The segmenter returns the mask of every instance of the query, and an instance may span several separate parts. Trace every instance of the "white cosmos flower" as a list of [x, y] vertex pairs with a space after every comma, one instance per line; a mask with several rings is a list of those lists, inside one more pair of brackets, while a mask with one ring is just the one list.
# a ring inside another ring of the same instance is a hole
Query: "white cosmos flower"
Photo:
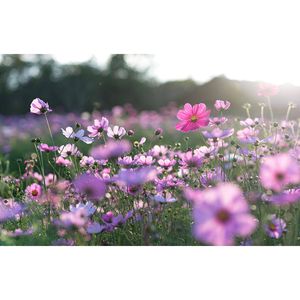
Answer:
[[74, 132], [74, 131], [72, 127], [67, 127], [66, 129], [62, 129], [62, 131], [63, 135], [67, 138], [72, 138], [76, 140], [80, 140], [87, 144], [91, 144], [93, 141], [93, 139], [89, 137], [83, 135], [85, 134], [85, 133], [83, 129], [78, 130], [80, 131]]
[[117, 139], [121, 139], [126, 133], [126, 132], [125, 128], [117, 126], [114, 126], [113, 129], [110, 127], [108, 127], [107, 132], [107, 136], [111, 138]]

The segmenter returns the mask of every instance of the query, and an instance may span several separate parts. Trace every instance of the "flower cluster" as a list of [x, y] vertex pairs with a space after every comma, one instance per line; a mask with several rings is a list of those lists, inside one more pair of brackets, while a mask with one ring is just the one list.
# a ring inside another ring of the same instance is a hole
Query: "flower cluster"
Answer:
[[[176, 112], [170, 108], [167, 113], [172, 120], [149, 112], [134, 113], [132, 109], [118, 107], [107, 113], [89, 115], [77, 120], [65, 118], [64, 122], [58, 122], [51, 115], [52, 110], [47, 102], [38, 98], [31, 101], [30, 112], [39, 116], [45, 123], [36, 128], [47, 128], [48, 133], [40, 131], [38, 137], [32, 136], [32, 152], [24, 162], [19, 162], [19, 176], [3, 175], [0, 198], [0, 240], [15, 244], [76, 245], [267, 245], [298, 244], [300, 186], [300, 143], [298, 139], [299, 126], [287, 118], [281, 123], [266, 119], [264, 114], [255, 118], [250, 118], [250, 106], [245, 106], [247, 114], [244, 119], [235, 120], [226, 115], [232, 104], [227, 100], [217, 100], [210, 106], [203, 103], [192, 104], [187, 103], [176, 113], [180, 123], [175, 124]], [[259, 95], [265, 97], [268, 102], [278, 92], [275, 87], [263, 84], [259, 88]]]

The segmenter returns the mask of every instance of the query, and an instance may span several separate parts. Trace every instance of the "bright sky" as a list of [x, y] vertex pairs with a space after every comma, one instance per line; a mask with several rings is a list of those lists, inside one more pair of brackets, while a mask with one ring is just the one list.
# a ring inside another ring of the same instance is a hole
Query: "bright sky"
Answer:
[[[97, 7], [83, 6], [81, 1], [72, 3], [72, 14], [67, 14], [70, 21], [66, 24], [66, 13], [71, 9], [68, 2], [53, 0], [60, 4], [58, 8], [54, 3], [46, 8], [48, 14], [37, 14], [31, 9], [32, 16], [24, 14], [29, 2], [40, 3], [36, 0], [20, 1], [16, 4], [11, 0], [3, 11], [13, 10], [15, 19], [23, 26], [11, 21], [10, 14], [2, 14], [0, 21], [4, 29], [8, 23], [11, 31], [5, 30], [1, 33], [1, 45], [3, 53], [53, 53], [62, 62], [80, 62], [88, 59], [94, 54], [101, 65], [106, 61], [109, 53], [153, 53], [151, 74], [162, 80], [193, 78], [198, 81], [205, 81], [222, 74], [232, 79], [265, 81], [273, 83], [292, 83], [300, 85], [300, 38], [299, 34], [300, 22], [299, 14], [300, 8], [300, 0], [221, 0], [149, 1], [146, 10], [138, 0], [121, 1], [105, 1], [110, 4], [105, 6], [97, 0], [93, 1]], [[135, 57], [138, 65], [144, 65], [144, 59]], [[18, 10], [14, 9], [18, 4]]]
[[[295, 53], [291, 48], [278, 46], [281, 48], [275, 51], [270, 48], [262, 50], [262, 55], [256, 55], [254, 60], [234, 53], [208, 55], [210, 53], [196, 53], [184, 54], [172, 53], [152, 55], [133, 55], [129, 57], [129, 63], [141, 68], [150, 66], [149, 74], [155, 77], [162, 81], [184, 79], [191, 78], [199, 82], [204, 82], [215, 76], [224, 75], [231, 79], [262, 81], [278, 84], [289, 83], [300, 85], [300, 52]], [[66, 55], [62, 54], [54, 55], [55, 59], [62, 63], [83, 62], [93, 57], [100, 65], [105, 64], [111, 54], [83, 54], [69, 53]], [[264, 54], [269, 50], [269, 55]]]

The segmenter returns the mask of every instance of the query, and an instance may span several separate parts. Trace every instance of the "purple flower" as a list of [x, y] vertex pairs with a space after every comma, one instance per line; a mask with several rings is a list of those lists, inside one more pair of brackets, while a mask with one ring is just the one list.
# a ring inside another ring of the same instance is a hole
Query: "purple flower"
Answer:
[[239, 187], [231, 183], [221, 183], [216, 187], [193, 193], [189, 193], [189, 196], [196, 197], [193, 199], [193, 214], [194, 222], [193, 233], [196, 239], [205, 243], [215, 245], [233, 245], [235, 236], [245, 237], [250, 235], [254, 230], [257, 224], [256, 220], [249, 212], [249, 207]]
[[258, 137], [259, 131], [257, 130], [252, 129], [254, 128], [248, 128], [248, 127], [241, 130], [237, 131], [237, 137], [239, 140], [240, 141], [244, 143], [254, 143], [258, 140], [257, 135]]
[[4, 222], [10, 219], [12, 219], [16, 218], [17, 215], [21, 214], [24, 210], [24, 206], [16, 202], [12, 199], [0, 199], [0, 222]]
[[8, 231], [4, 232], [5, 235], [9, 237], [13, 237], [26, 236], [32, 235], [34, 231], [33, 228], [31, 228], [27, 230], [23, 230], [19, 228], [12, 231]]
[[131, 145], [127, 140], [123, 140], [121, 141], [109, 141], [104, 145], [98, 146], [92, 149], [91, 152], [91, 156], [92, 156], [96, 159], [101, 160], [105, 160], [111, 158], [118, 157], [122, 155], [131, 150]]
[[227, 138], [233, 135], [234, 131], [234, 129], [225, 129], [223, 130], [217, 127], [218, 128], [215, 128], [211, 131], [204, 131], [201, 133], [205, 136], [203, 137], [214, 139], [214, 138], [218, 138], [222, 139]]
[[53, 241], [52, 245], [55, 246], [73, 246], [75, 245], [75, 241], [70, 239], [58, 238], [60, 239], [56, 239], [58, 240]]
[[288, 205], [296, 202], [300, 200], [300, 190], [299, 188], [297, 189], [290, 189], [286, 190], [279, 194], [273, 195], [272, 195], [268, 201], [276, 205]]
[[32, 101], [30, 108], [31, 113], [39, 115], [45, 114], [52, 111], [49, 107], [48, 103], [46, 103], [42, 100], [38, 98], [37, 98]]
[[267, 235], [272, 238], [279, 239], [286, 230], [286, 224], [284, 220], [280, 218], [277, 218], [276, 215], [272, 215], [271, 214], [270, 219], [267, 224], [265, 224], [264, 228]]
[[181, 158], [180, 164], [186, 168], [199, 168], [202, 164], [202, 160], [203, 160], [201, 156], [197, 155], [195, 155], [192, 151], [188, 151], [188, 152], [180, 154], [180, 160]]
[[156, 202], [163, 203], [172, 203], [177, 201], [177, 199], [173, 197], [170, 193], [164, 192], [162, 193], [158, 193], [157, 195], [153, 196], [150, 197], [150, 199]]
[[204, 172], [200, 177], [200, 181], [201, 183], [204, 187], [208, 187], [216, 185], [217, 183], [225, 181], [225, 174], [221, 167], [218, 167], [213, 170]]
[[141, 167], [143, 168], [134, 169], [122, 170], [119, 172], [115, 178], [115, 181], [118, 182], [122, 183], [128, 186], [134, 186], [143, 184], [149, 181], [153, 181], [156, 177], [156, 169], [153, 167]]
[[82, 174], [84, 175], [79, 175], [74, 181], [73, 183], [77, 192], [86, 195], [89, 200], [100, 200], [105, 194], [106, 190], [106, 186], [103, 180], [102, 180], [98, 178], [93, 175], [87, 174]]

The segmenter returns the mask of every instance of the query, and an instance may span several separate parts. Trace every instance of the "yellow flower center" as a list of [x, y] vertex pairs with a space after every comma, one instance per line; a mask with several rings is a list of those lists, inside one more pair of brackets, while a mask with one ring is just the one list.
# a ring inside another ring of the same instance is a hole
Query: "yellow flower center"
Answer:
[[191, 117], [191, 122], [196, 122], [198, 119], [198, 117], [194, 115], [194, 116]]

